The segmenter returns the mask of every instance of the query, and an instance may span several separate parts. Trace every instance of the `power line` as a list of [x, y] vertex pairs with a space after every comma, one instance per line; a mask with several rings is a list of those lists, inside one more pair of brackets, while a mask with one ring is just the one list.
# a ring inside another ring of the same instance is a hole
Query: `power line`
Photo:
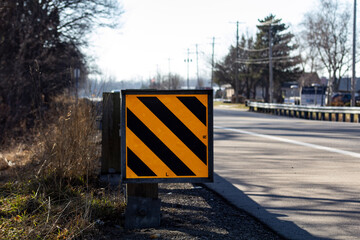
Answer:
[[[258, 58], [254, 59], [239, 59], [235, 60], [238, 62], [249, 61], [267, 61], [270, 59], [268, 58]], [[280, 56], [278, 57], [272, 57], [273, 60], [291, 59], [295, 59], [295, 57], [285, 56]]]
[[244, 48], [239, 46], [238, 48], [245, 51], [252, 52], [258, 52], [265, 51], [269, 50], [268, 46], [267, 48], [257, 49]]
[[[244, 61], [238, 61], [238, 63], [247, 64], [259, 64], [259, 65], [263, 64], [267, 64], [271, 61], [267, 60], [257, 61], [246, 60], [242, 60]], [[277, 63], [286, 63], [290, 62], [289, 60], [296, 60], [293, 58], [288, 58], [290, 59], [288, 60], [280, 60], [274, 61]]]

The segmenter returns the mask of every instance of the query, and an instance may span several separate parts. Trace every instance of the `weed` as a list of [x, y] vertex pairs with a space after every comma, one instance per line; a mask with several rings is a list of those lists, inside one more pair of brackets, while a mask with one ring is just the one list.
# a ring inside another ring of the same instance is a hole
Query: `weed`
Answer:
[[11, 168], [15, 177], [12, 181], [0, 183], [0, 239], [70, 239], [79, 238], [96, 230], [96, 221], [108, 221], [121, 222], [120, 216], [124, 211], [124, 203], [119, 198], [118, 193], [106, 192], [106, 187], [100, 185], [97, 178], [100, 168], [99, 160], [100, 156], [99, 132], [95, 127], [95, 117], [90, 103], [85, 101], [79, 101], [77, 107], [71, 99], [59, 97], [54, 103], [46, 118], [49, 124], [38, 124], [43, 128], [34, 134], [33, 141], [27, 148], [30, 155], [27, 164]]

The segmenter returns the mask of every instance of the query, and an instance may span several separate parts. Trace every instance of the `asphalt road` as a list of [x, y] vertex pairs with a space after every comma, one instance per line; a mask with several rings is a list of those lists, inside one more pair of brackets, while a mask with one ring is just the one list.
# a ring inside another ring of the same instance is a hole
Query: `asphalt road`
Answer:
[[208, 184], [232, 202], [257, 217], [283, 236], [290, 239], [360, 239], [360, 124], [315, 121], [294, 119], [238, 110], [216, 109], [214, 111], [214, 152], [215, 184]]

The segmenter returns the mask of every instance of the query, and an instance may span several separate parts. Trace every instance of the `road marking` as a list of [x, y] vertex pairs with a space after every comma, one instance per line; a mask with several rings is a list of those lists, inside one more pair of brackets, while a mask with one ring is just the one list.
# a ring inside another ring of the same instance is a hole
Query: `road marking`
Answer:
[[353, 157], [358, 158], [360, 158], [360, 154], [358, 153], [353, 152], [334, 148], [327, 147], [315, 144], [307, 143], [294, 140], [268, 135], [256, 133], [244, 130], [242, 130], [231, 128], [216, 126], [213, 127], [216, 129], [220, 129], [238, 133], [247, 134], [253, 136], [269, 139], [293, 144], [312, 148], [326, 151], [336, 153]]

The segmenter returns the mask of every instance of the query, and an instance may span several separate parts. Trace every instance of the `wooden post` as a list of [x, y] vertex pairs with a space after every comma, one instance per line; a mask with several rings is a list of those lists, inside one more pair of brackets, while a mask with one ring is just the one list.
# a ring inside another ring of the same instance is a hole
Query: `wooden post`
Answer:
[[324, 121], [325, 121], [325, 113], [323, 111], [321, 114], [321, 120]]
[[101, 169], [101, 173], [104, 174], [114, 173], [119, 174], [121, 173], [121, 167], [120, 154], [121, 152], [120, 145], [120, 95], [119, 91], [114, 93], [103, 93], [103, 100], [102, 135], [102, 148]]
[[145, 228], [156, 227], [160, 226], [160, 200], [158, 197], [158, 183], [128, 183], [126, 187], [126, 199], [127, 205], [125, 215], [125, 228]]

